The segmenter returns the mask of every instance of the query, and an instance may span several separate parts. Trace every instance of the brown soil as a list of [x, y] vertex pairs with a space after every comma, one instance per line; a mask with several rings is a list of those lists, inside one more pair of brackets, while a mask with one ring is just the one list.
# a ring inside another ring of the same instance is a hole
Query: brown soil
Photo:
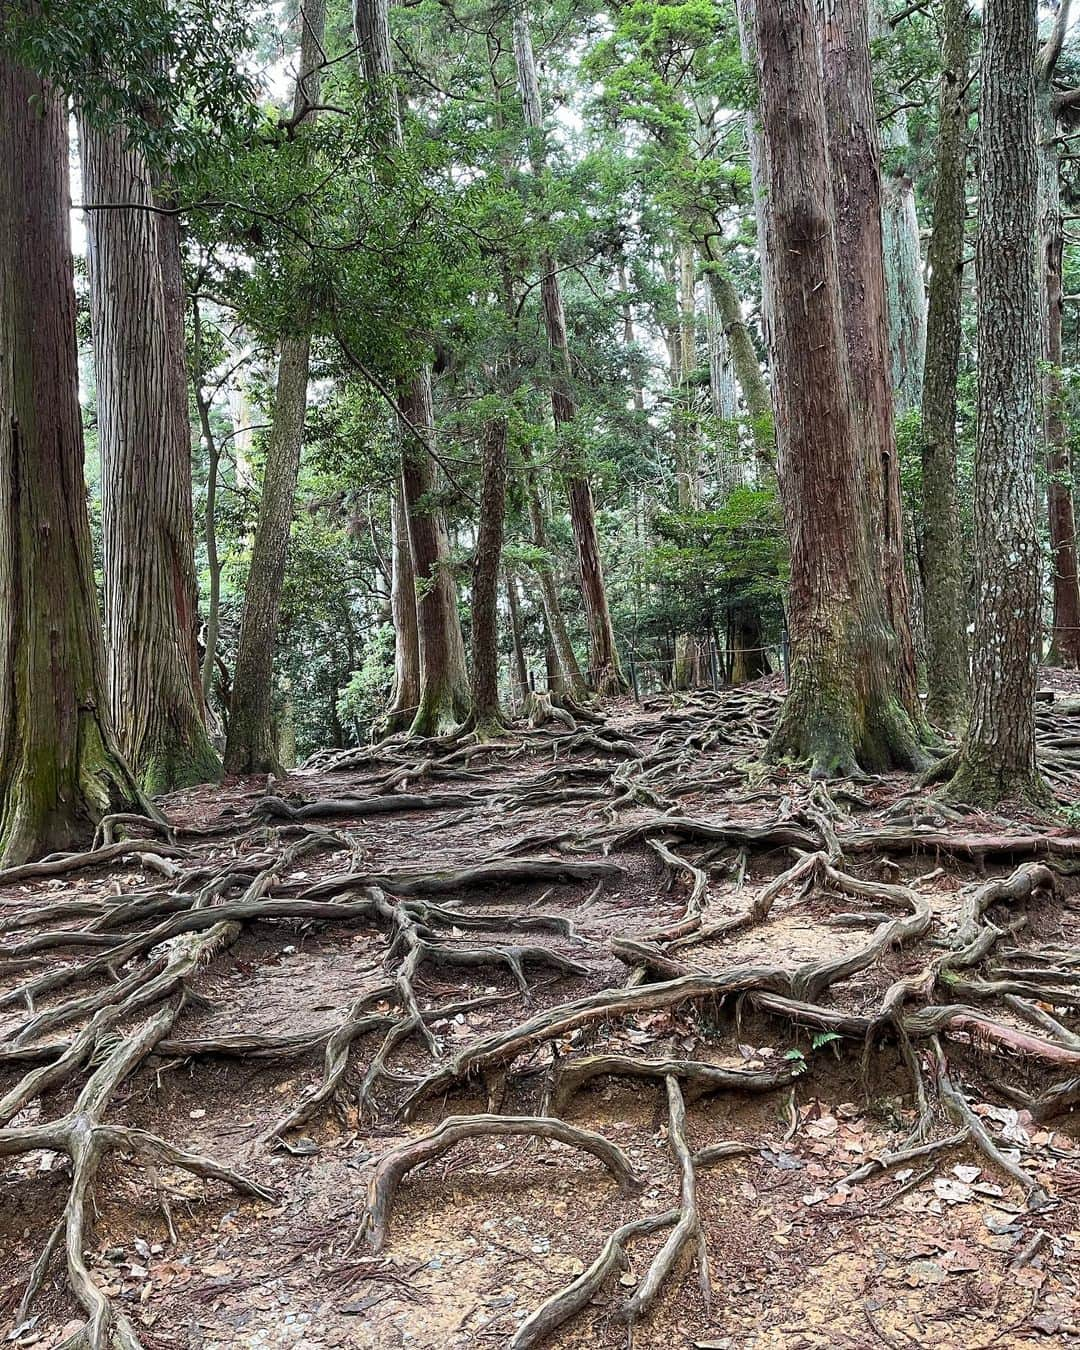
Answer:
[[[72, 1163], [62, 1147], [18, 1149], [4, 1140], [65, 1116], [95, 1069], [159, 1009], [184, 1001], [170, 1030], [118, 1083], [102, 1119], [150, 1132], [253, 1178], [275, 1194], [271, 1203], [120, 1148], [104, 1155], [87, 1201], [85, 1251], [91, 1276], [146, 1349], [236, 1347], [297, 1349], [506, 1347], [526, 1317], [595, 1260], [609, 1233], [630, 1220], [679, 1206], [679, 1180], [663, 1079], [596, 1077], [571, 1096], [561, 1118], [618, 1144], [644, 1185], [625, 1196], [596, 1159], [570, 1146], [531, 1138], [472, 1138], [406, 1176], [394, 1198], [385, 1248], [374, 1253], [362, 1235], [369, 1183], [382, 1156], [454, 1114], [542, 1115], [553, 1059], [548, 1039], [424, 1098], [406, 1120], [401, 1107], [420, 1080], [484, 1037], [588, 994], [624, 988], [635, 964], [617, 953], [619, 940], [649, 936], [658, 954], [706, 974], [753, 966], [787, 973], [861, 949], [876, 928], [834, 919], [896, 905], [840, 893], [820, 869], [782, 891], [764, 921], [684, 946], [671, 933], [739, 919], [766, 885], [799, 859], [791, 848], [651, 833], [710, 871], [699, 914], [688, 911], [689, 872], [670, 869], [642, 837], [622, 841], [619, 833], [657, 822], [661, 807], [644, 792], [627, 798], [617, 772], [627, 757], [559, 740], [560, 728], [468, 762], [476, 778], [408, 783], [407, 792], [475, 794], [464, 808], [286, 822], [249, 817], [266, 790], [250, 780], [178, 794], [163, 805], [175, 827], [180, 877], [165, 879], [141, 858], [0, 884], [0, 996], [54, 970], [72, 978], [33, 1000], [36, 1014], [149, 969], [156, 952], [84, 979], [78, 972], [103, 949], [53, 945], [27, 956], [13, 949], [38, 933], [84, 928], [110, 905], [186, 892], [247, 860], [270, 864], [309, 830], [330, 831], [320, 846], [269, 871], [260, 900], [289, 899], [342, 872], [433, 874], [511, 856], [613, 862], [623, 870], [610, 879], [507, 881], [421, 897], [487, 926], [430, 928], [438, 947], [537, 947], [579, 964], [578, 975], [527, 959], [525, 994], [506, 964], [420, 963], [412, 988], [430, 1023], [435, 1053], [415, 1034], [392, 1049], [361, 1110], [361, 1084], [400, 1008], [383, 996], [366, 1009], [384, 1024], [352, 1041], [339, 1093], [281, 1141], [266, 1132], [322, 1082], [323, 1044], [289, 1058], [167, 1049], [247, 1032], [271, 1039], [334, 1028], [367, 990], [381, 991], [404, 959], [382, 921], [251, 917], [160, 1002], [131, 1008], [69, 1076], [28, 1101], [0, 1133], [0, 1332], [15, 1346], [57, 1347], [84, 1324], [60, 1247], [25, 1318], [14, 1321], [24, 1287], [72, 1191]], [[560, 1060], [600, 1053], [694, 1061], [744, 1071], [801, 1070], [788, 1087], [686, 1096], [689, 1148], [738, 1139], [752, 1151], [697, 1169], [697, 1203], [712, 1290], [706, 1299], [691, 1246], [633, 1329], [633, 1346], [797, 1350], [807, 1347], [1039, 1347], [1080, 1345], [1080, 1136], [1076, 1109], [1035, 1120], [1045, 1089], [1078, 1073], [961, 1029], [941, 1033], [951, 1079], [996, 1142], [1049, 1199], [1040, 1207], [971, 1140], [850, 1185], [852, 1170], [901, 1146], [920, 1118], [911, 1073], [888, 1027], [864, 1046], [731, 997], [693, 1000], [590, 1023], [554, 1039]], [[902, 775], [824, 795], [787, 772], [765, 776], [755, 758], [776, 700], [765, 691], [612, 713], [605, 728], [649, 758], [624, 781], [643, 784], [680, 819], [747, 826], [786, 822], [822, 840], [821, 813], [832, 809], [844, 875], [905, 886], [929, 903], [930, 927], [826, 988], [817, 1005], [872, 1017], [895, 981], [914, 976], [948, 951], [975, 888], [1026, 863], [998, 847], [1020, 826], [983, 817], [943, 821], [937, 831], [999, 841], [986, 855], [954, 857], [941, 848], [843, 851], [844, 836], [896, 825], [898, 801], [936, 810]], [[987, 911], [999, 928], [1022, 917], [962, 978], [985, 982], [1057, 963], [1038, 1006], [1077, 1036], [1078, 1006], [1060, 986], [1080, 979], [1080, 902], [1069, 856], [1052, 857], [1057, 886]], [[631, 1239], [626, 1266], [542, 1345], [623, 1348], [629, 1341], [622, 1310], [671, 1230]], [[301, 770], [273, 790], [290, 805], [368, 796], [386, 765]], [[6, 1057], [29, 1014], [23, 1001], [0, 1005], [0, 1100], [33, 1065]], [[1053, 1040], [999, 994], [963, 992], [957, 999], [1006, 1030]], [[927, 1138], [953, 1134], [936, 1088], [932, 1037], [913, 1043], [930, 1101]], [[20, 1043], [69, 1042], [88, 1021], [87, 1011]], [[551, 769], [605, 765], [616, 774], [551, 784]], [[256, 865], [208, 904], [233, 903], [259, 870]], [[486, 1003], [445, 1019], [438, 1008], [470, 999]], [[116, 927], [126, 937], [164, 920], [159, 915]], [[1072, 839], [1059, 823], [1036, 822], [1046, 838]], [[524, 927], [541, 915], [573, 924]], [[404, 767], [423, 754], [398, 745]], [[62, 902], [73, 917], [38, 913]], [[645, 964], [635, 979], [664, 980]]]

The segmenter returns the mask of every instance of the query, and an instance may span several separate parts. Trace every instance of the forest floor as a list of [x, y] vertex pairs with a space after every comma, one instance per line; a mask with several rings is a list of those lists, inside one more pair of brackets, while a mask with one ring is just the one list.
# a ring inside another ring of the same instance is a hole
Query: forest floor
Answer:
[[[754, 1347], [1042, 1347], [1080, 1344], [1080, 833], [1059, 820], [1005, 819], [944, 808], [903, 774], [826, 788], [757, 763], [781, 695], [767, 682], [753, 689], [612, 708], [603, 723], [515, 732], [494, 745], [407, 745], [327, 757], [281, 784], [245, 781], [173, 795], [164, 804], [169, 831], [115, 820], [101, 834], [98, 853], [0, 873], [0, 1329], [13, 1346], [321, 1347]], [[1044, 758], [1061, 798], [1076, 801], [1080, 706], [1059, 684], [1038, 713]]]

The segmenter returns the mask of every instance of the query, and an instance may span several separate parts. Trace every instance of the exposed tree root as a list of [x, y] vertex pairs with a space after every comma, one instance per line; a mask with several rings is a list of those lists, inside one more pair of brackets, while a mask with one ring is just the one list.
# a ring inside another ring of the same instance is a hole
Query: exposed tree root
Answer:
[[529, 1350], [546, 1344], [551, 1334], [585, 1308], [598, 1294], [609, 1277], [624, 1266], [626, 1245], [633, 1237], [651, 1234], [676, 1223], [680, 1215], [679, 1209], [631, 1221], [617, 1228], [608, 1238], [596, 1259], [575, 1279], [539, 1306], [523, 1323], [509, 1343], [509, 1350]]
[[358, 1236], [366, 1236], [374, 1251], [380, 1251], [384, 1245], [392, 1200], [403, 1178], [412, 1169], [441, 1155], [462, 1140], [481, 1137], [513, 1135], [546, 1138], [586, 1151], [603, 1163], [619, 1184], [623, 1193], [632, 1193], [643, 1185], [622, 1150], [598, 1133], [578, 1128], [553, 1117], [485, 1115], [447, 1117], [433, 1132], [402, 1144], [382, 1156], [369, 1184], [366, 1208], [361, 1218]]
[[[74, 1167], [67, 1207], [35, 1260], [18, 1317], [24, 1319], [62, 1244], [69, 1283], [89, 1319], [82, 1343], [136, 1350], [137, 1331], [96, 1284], [84, 1257], [96, 1171], [108, 1152], [150, 1160], [267, 1200], [271, 1193], [240, 1172], [104, 1117], [119, 1088], [146, 1064], [216, 1055], [279, 1062], [321, 1054], [309, 1088], [287, 1104], [263, 1142], [275, 1142], [329, 1110], [408, 1116], [421, 1104], [482, 1083], [491, 1103], [540, 1113], [455, 1115], [379, 1158], [357, 1234], [381, 1249], [401, 1180], [463, 1140], [510, 1134], [554, 1139], [597, 1156], [625, 1190], [640, 1184], [625, 1154], [605, 1137], [561, 1119], [587, 1086], [609, 1076], [665, 1088], [668, 1145], [679, 1177], [677, 1206], [618, 1226], [583, 1273], [545, 1301], [512, 1336], [511, 1347], [539, 1346], [601, 1293], [635, 1239], [667, 1231], [639, 1285], [618, 1309], [632, 1331], [695, 1253], [705, 1298], [709, 1296], [696, 1182], [700, 1167], [758, 1148], [754, 1142], [722, 1141], [695, 1151], [688, 1140], [687, 1106], [712, 1093], [796, 1092], [805, 1059], [753, 1071], [708, 1062], [720, 1021], [738, 1033], [743, 1015], [770, 1019], [791, 1034], [831, 1032], [839, 1056], [854, 1052], [866, 1092], [887, 1044], [909, 1078], [915, 1126], [846, 1177], [848, 1186], [970, 1143], [1037, 1208], [1048, 1201], [1040, 1182], [988, 1131], [971, 1088], [1020, 1063], [1025, 1074], [997, 1090], [1043, 1122], [1080, 1107], [1080, 961], [1065, 921], [1080, 835], [1013, 830], [984, 816], [977, 824], [909, 794], [888, 811], [888, 783], [850, 792], [772, 772], [769, 788], [727, 795], [714, 818], [697, 819], [683, 797], [743, 779], [775, 716], [777, 697], [747, 690], [727, 698], [697, 695], [641, 742], [571, 707], [553, 724], [479, 744], [469, 737], [399, 738], [321, 765], [372, 771], [339, 799], [260, 796], [251, 811], [203, 831], [119, 816], [102, 823], [96, 849], [0, 873], [0, 884], [62, 878], [112, 861], [157, 874], [132, 893], [7, 896], [0, 1008], [18, 1009], [0, 1046], [0, 1070], [15, 1072], [0, 1098], [0, 1156], [46, 1147], [68, 1154]], [[364, 925], [383, 935], [382, 965], [328, 1026], [286, 1031], [174, 1032], [195, 976], [253, 924]], [[352, 836], [316, 822], [406, 811], [445, 812], [481, 806], [500, 819], [531, 812], [525, 835], [459, 867], [372, 866]], [[635, 870], [604, 858], [559, 855], [593, 846], [658, 861], [680, 910], [669, 923], [626, 927], [599, 901], [606, 885], [626, 892]], [[578, 980], [612, 968], [609, 953], [630, 967], [629, 980], [529, 1013], [537, 971]], [[770, 930], [801, 905], [830, 935], [827, 951], [757, 953]], [[906, 883], [899, 862], [911, 854], [969, 863], [966, 875], [1015, 860], [1014, 871], [946, 891], [934, 887], [940, 867]], [[1078, 781], [1080, 738], [1041, 712], [1040, 741], [1062, 783]], [[446, 1021], [501, 1003], [523, 1018], [462, 1042], [446, 1034]], [[681, 1032], [656, 1032], [662, 1009], [693, 1023], [701, 1058], [679, 1058]], [[13, 1126], [28, 1109], [47, 1115], [48, 1094], [69, 1087], [76, 1101], [66, 1116]], [[547, 831], [548, 809], [569, 806], [588, 819]], [[295, 864], [330, 852], [334, 871], [315, 880]], [[479, 972], [495, 972], [505, 992], [478, 994]], [[610, 824], [621, 810], [638, 812], [626, 828]], [[955, 1132], [932, 1139], [944, 1111]], [[473, 766], [498, 765], [497, 784]], [[420, 784], [452, 784], [427, 796]], [[147, 838], [118, 839], [129, 826]], [[531, 770], [528, 755], [551, 759]]]

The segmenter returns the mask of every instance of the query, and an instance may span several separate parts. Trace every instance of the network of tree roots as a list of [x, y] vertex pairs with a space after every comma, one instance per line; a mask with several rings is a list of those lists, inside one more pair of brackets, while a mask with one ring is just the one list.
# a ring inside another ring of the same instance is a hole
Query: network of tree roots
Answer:
[[[1067, 1345], [1077, 1336], [1080, 1058], [1080, 836], [1060, 824], [962, 814], [900, 775], [826, 787], [759, 761], [781, 695], [766, 686], [621, 709], [598, 721], [322, 755], [284, 784], [242, 784], [178, 794], [165, 803], [167, 825], [120, 817], [103, 822], [93, 850], [0, 873], [0, 1313], [15, 1344], [106, 1346], [554, 1346]], [[1076, 800], [1080, 707], [1061, 697], [1039, 705], [1042, 766], [1063, 800]]]

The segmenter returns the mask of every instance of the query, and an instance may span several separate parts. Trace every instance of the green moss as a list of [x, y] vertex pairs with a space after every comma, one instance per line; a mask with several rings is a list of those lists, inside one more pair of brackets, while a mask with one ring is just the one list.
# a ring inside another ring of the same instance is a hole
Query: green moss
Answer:
[[991, 809], [1005, 803], [1015, 803], [1046, 810], [1053, 806], [1053, 797], [1038, 771], [1008, 769], [976, 754], [968, 747], [963, 747], [949, 763], [955, 770], [941, 793], [944, 798], [978, 808]]
[[139, 775], [140, 786], [147, 795], [154, 796], [203, 783], [220, 781], [222, 774], [221, 762], [205, 731], [198, 731], [192, 738], [192, 745], [178, 739], [170, 744], [160, 744], [146, 756]]

